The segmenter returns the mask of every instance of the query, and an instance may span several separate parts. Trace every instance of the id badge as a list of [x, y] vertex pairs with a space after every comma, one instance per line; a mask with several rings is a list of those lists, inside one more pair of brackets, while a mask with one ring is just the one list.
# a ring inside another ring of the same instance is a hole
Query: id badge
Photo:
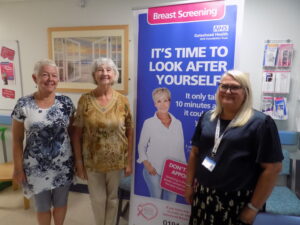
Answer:
[[202, 165], [206, 168], [211, 172], [212, 172], [216, 165], [216, 162], [207, 156], [206, 156], [202, 163]]

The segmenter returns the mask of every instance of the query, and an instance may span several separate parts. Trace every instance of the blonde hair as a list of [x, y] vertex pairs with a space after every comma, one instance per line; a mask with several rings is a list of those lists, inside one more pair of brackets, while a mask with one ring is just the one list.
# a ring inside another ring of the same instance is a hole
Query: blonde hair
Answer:
[[[253, 113], [252, 92], [248, 74], [237, 70], [232, 70], [225, 72], [222, 76], [222, 78], [226, 76], [230, 76], [242, 86], [245, 92], [245, 98], [243, 103], [240, 109], [235, 118], [235, 122], [231, 125], [235, 127], [238, 126], [242, 126], [246, 124], [252, 116], [254, 114]], [[212, 114], [210, 119], [213, 120], [220, 115], [222, 111], [222, 107], [220, 103], [219, 94], [219, 87], [216, 93], [216, 108], [212, 110]]]
[[[119, 72], [117, 67], [113, 60], [111, 58], [107, 58], [101, 57], [103, 58], [99, 58], [95, 60], [94, 61], [92, 65], [92, 74], [94, 79], [94, 74], [101, 65], [105, 65], [111, 67], [111, 68], [114, 72], [115, 76], [114, 82], [117, 82], [119, 77]], [[94, 82], [96, 83], [95, 79]]]
[[161, 87], [163, 88], [157, 88], [153, 90], [152, 94], [152, 98], [155, 104], [156, 97], [157, 98], [159, 96], [166, 95], [166, 96], [170, 102], [171, 98], [171, 94], [168, 88]]

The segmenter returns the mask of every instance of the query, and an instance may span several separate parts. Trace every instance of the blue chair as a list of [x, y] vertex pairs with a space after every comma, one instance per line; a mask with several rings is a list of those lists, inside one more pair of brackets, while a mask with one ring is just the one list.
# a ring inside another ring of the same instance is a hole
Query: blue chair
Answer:
[[293, 216], [279, 215], [272, 214], [266, 213], [259, 213], [256, 218], [253, 224], [254, 225], [299, 225], [300, 223], [300, 217]]
[[297, 145], [298, 143], [298, 133], [293, 131], [279, 131], [279, 135], [280, 141], [282, 145]]
[[289, 187], [289, 182], [291, 168], [290, 163], [289, 151], [284, 148], [289, 147], [293, 147], [297, 146], [298, 142], [298, 133], [290, 131], [279, 131], [279, 135], [281, 143], [283, 147], [283, 151], [284, 159], [282, 162], [282, 170], [279, 178], [285, 178], [285, 182], [284, 185], [279, 185], [275, 186], [273, 190], [266, 203], [266, 212], [276, 214], [287, 215], [300, 216], [300, 201], [296, 195]]
[[300, 216], [300, 201], [296, 195], [290, 188], [283, 186], [277, 186], [273, 189], [272, 193], [268, 199], [266, 205], [266, 212], [276, 214], [287, 215]]

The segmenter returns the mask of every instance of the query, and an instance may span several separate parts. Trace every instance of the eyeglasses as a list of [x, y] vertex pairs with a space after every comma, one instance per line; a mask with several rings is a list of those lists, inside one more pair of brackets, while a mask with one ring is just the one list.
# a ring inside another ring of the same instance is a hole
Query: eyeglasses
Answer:
[[227, 90], [230, 90], [231, 93], [238, 93], [238, 91], [244, 87], [237, 85], [231, 85], [219, 83], [219, 87], [221, 92], [227, 92]]

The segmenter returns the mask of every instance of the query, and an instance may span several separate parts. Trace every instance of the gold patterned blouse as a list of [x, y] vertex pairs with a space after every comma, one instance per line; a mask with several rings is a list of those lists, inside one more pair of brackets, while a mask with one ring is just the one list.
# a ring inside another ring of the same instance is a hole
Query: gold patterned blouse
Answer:
[[74, 125], [83, 129], [82, 138], [82, 153], [85, 166], [89, 171], [104, 172], [126, 168], [127, 163], [128, 147], [128, 140], [126, 134], [126, 129], [133, 127], [131, 114], [127, 98], [114, 90], [113, 91], [112, 100], [105, 106], [100, 105], [92, 92], [83, 94], [79, 100]]

